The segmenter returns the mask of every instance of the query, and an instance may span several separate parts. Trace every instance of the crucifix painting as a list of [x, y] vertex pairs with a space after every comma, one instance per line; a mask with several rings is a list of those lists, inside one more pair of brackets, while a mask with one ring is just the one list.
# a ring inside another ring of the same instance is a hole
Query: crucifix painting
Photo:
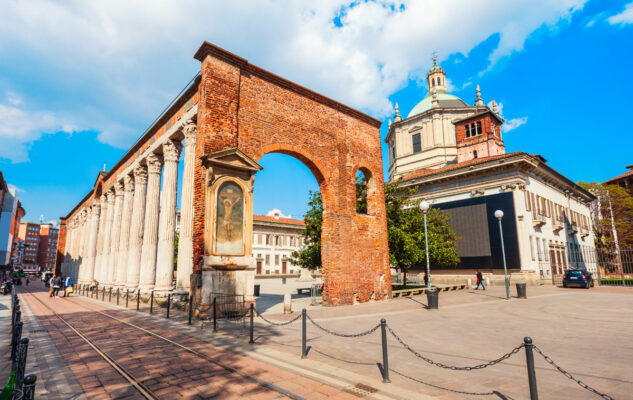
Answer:
[[219, 188], [217, 194], [217, 200], [215, 254], [220, 255], [243, 255], [244, 251], [243, 232], [244, 206], [244, 198], [242, 189], [236, 182], [229, 181], [222, 184]]

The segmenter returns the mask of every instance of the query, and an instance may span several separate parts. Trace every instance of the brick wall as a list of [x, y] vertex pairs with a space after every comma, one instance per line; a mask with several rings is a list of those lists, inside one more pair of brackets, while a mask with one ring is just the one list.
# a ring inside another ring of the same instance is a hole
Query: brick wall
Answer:
[[[300, 160], [312, 171], [320, 186], [324, 203], [322, 243], [323, 276], [325, 283], [324, 299], [329, 305], [344, 304], [389, 298], [391, 289], [388, 256], [387, 234], [379, 128], [380, 122], [374, 119], [249, 64], [245, 60], [206, 43], [195, 56], [202, 62], [202, 78], [199, 91], [197, 158], [194, 191], [194, 269], [199, 272], [204, 254], [205, 185], [206, 173], [199, 160], [202, 155], [230, 148], [237, 147], [257, 162], [265, 154], [273, 152], [288, 154]], [[355, 209], [355, 172], [361, 167], [371, 172], [369, 208], [368, 215], [357, 215]]]
[[[501, 137], [501, 121], [494, 117], [489, 111], [469, 118], [456, 123], [457, 155], [457, 161], [458, 163], [470, 160], [474, 158], [474, 152], [477, 151], [477, 158], [485, 157], [502, 154], [505, 154], [505, 147]], [[466, 126], [471, 126], [477, 122], [481, 123], [482, 134], [474, 136], [466, 137]]]

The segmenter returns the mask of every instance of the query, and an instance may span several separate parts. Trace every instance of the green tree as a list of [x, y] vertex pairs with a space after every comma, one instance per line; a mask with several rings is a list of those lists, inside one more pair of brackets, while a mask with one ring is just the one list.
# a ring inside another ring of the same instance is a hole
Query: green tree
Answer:
[[[402, 189], [398, 187], [398, 182], [385, 184], [385, 195], [389, 241], [390, 263], [404, 271], [406, 284], [406, 271], [412, 266], [424, 266], [426, 261], [423, 214], [418, 207], [420, 200], [412, 200], [411, 196], [415, 194], [415, 189]], [[456, 244], [458, 239], [450, 227], [450, 217], [439, 209], [431, 208], [427, 214], [427, 227], [429, 238], [429, 248], [430, 262], [435, 265], [450, 266], [456, 266], [459, 262]], [[309, 210], [304, 217], [306, 228], [303, 235], [305, 241], [304, 248], [291, 254], [290, 261], [294, 264], [312, 270], [321, 268], [321, 231], [323, 206], [320, 192], [310, 192]], [[367, 212], [367, 186], [365, 177], [357, 178], [356, 186], [357, 202], [357, 212]]]
[[322, 197], [320, 191], [310, 191], [309, 196], [310, 199], [308, 204], [310, 208], [304, 217], [305, 225], [305, 229], [303, 233], [304, 241], [304, 245], [302, 249], [292, 252], [289, 259], [292, 264], [314, 271], [322, 267], [321, 252], [322, 215], [323, 211]]
[[[419, 207], [421, 199], [414, 200], [410, 198], [417, 192], [414, 188], [404, 189], [399, 186], [399, 181], [385, 184], [385, 196], [389, 243], [390, 264], [404, 270], [404, 283], [406, 287], [406, 273], [410, 267], [426, 265], [426, 250], [424, 230], [424, 216]], [[455, 266], [460, 262], [456, 245], [458, 239], [450, 227], [450, 216], [438, 209], [431, 207], [427, 213], [427, 226], [430, 263], [434, 265], [449, 266]]]
[[613, 233], [613, 228], [615, 228], [620, 247], [624, 247], [633, 246], [633, 196], [623, 188], [617, 185], [606, 185], [594, 182], [586, 183], [582, 181], [578, 184], [596, 196], [597, 200], [592, 205], [592, 218], [596, 247], [600, 248], [611, 249], [615, 247], [615, 241]]

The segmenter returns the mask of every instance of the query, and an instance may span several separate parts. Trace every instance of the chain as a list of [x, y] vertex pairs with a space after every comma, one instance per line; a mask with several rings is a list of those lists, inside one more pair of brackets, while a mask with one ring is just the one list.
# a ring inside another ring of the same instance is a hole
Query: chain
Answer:
[[285, 322], [275, 322], [267, 319], [263, 316], [255, 309], [257, 316], [264, 320], [266, 322], [272, 325], [279, 326], [289, 325], [290, 324], [296, 321], [300, 318], [301, 318], [301, 314], [300, 314], [296, 317], [295, 318]]
[[613, 400], [613, 398], [606, 394], [599, 392], [573, 376], [568, 372], [561, 367], [556, 364], [551, 358], [543, 353], [537, 346], [533, 346], [533, 349], [539, 354], [550, 364], [569, 379], [572, 380], [585, 389], [605, 399], [609, 400]]
[[513, 355], [517, 353], [520, 349], [524, 347], [524, 343], [516, 347], [509, 352], [494, 360], [481, 364], [473, 366], [461, 367], [447, 365], [442, 363], [436, 362], [422, 355], [413, 349], [408, 345], [395, 333], [391, 327], [387, 326], [388, 329], [394, 338], [406, 349], [412, 353], [417, 357], [432, 365], [445, 369], [469, 371], [473, 370], [482, 369], [499, 363], [509, 358]]
[[380, 326], [380, 324], [379, 324], [372, 328], [366, 331], [360, 333], [352, 334], [343, 334], [335, 332], [323, 327], [314, 321], [310, 316], [306, 314], [307, 317], [310, 322], [318, 328], [323, 331], [334, 336], [344, 337], [349, 338], [353, 338], [365, 336], [370, 334], [376, 331]]
[[497, 395], [497, 393], [493, 391], [491, 392], [469, 392], [452, 389], [432, 384], [410, 376], [393, 369], [389, 370], [394, 373], [403, 377], [422, 384], [439, 389], [451, 392], [456, 393], [473, 396], [488, 396]]

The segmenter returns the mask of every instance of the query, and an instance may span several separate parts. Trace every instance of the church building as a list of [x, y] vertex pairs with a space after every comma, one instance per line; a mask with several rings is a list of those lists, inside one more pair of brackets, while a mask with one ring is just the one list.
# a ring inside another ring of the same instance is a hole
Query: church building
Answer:
[[402, 187], [416, 187], [418, 198], [422, 198], [451, 215], [451, 227], [459, 238], [457, 245], [461, 262], [457, 267], [432, 266], [432, 274], [442, 274], [446, 281], [471, 277], [477, 268], [497, 279], [503, 274], [503, 258], [499, 222], [494, 215], [496, 210], [503, 210], [502, 225], [506, 259], [509, 271], [514, 277], [530, 281], [556, 282], [567, 268], [581, 268], [597, 272], [597, 267], [589, 204], [595, 199], [593, 195], [549, 166], [543, 156], [518, 151], [506, 153], [502, 132], [504, 120], [499, 114], [494, 99], [491, 108], [485, 105], [478, 84], [473, 106], [447, 92], [445, 72], [434, 57], [434, 64], [427, 74], [428, 95], [411, 110], [406, 118], [402, 118], [396, 103], [394, 123], [390, 123], [386, 141], [389, 153], [389, 181], [399, 180]]

